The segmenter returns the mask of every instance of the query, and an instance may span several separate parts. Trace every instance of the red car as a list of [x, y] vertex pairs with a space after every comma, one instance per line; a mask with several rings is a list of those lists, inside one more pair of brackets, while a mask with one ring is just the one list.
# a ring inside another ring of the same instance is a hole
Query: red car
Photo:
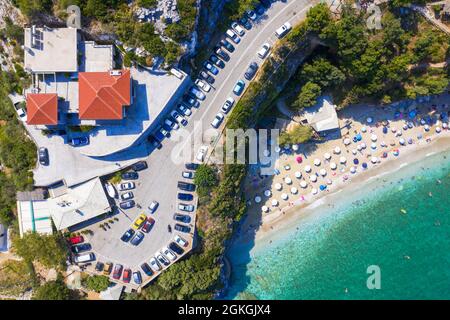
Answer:
[[148, 217], [146, 221], [144, 223], [142, 227], [142, 231], [146, 233], [150, 232], [151, 228], [152, 228], [155, 222], [154, 218]]
[[71, 245], [74, 245], [79, 244], [84, 242], [84, 240], [83, 236], [77, 236], [69, 238], [69, 241]]
[[117, 280], [121, 278], [120, 277], [122, 273], [123, 266], [119, 264], [117, 264], [114, 266], [113, 273], [113, 278]]
[[123, 282], [128, 283], [130, 282], [131, 276], [131, 270], [127, 268], [127, 269], [124, 270], [123, 275], [123, 279], [122, 277]]

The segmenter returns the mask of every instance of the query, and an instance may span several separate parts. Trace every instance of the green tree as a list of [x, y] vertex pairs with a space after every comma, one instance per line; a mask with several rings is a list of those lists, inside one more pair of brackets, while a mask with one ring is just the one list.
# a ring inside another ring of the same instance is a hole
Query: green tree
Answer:
[[345, 74], [338, 68], [334, 66], [327, 60], [323, 58], [319, 58], [314, 60], [310, 63], [304, 65], [300, 74], [300, 79], [306, 79], [317, 84], [321, 86], [322, 89], [328, 88], [334, 86], [338, 86], [345, 81]]
[[280, 134], [279, 139], [279, 145], [293, 144], [297, 144], [304, 143], [308, 141], [312, 138], [313, 134], [313, 130], [309, 126], [297, 125], [290, 131], [285, 131]]
[[293, 103], [292, 107], [299, 109], [312, 106], [316, 104], [317, 99], [321, 94], [321, 87], [315, 83], [308, 81], [302, 88], [297, 98]]
[[216, 171], [214, 167], [203, 164], [202, 163], [196, 171], [194, 179], [194, 183], [196, 186], [197, 192], [201, 198], [210, 194], [214, 186], [216, 186], [218, 181], [217, 175]]
[[93, 275], [95, 276], [90, 276], [83, 280], [83, 284], [87, 289], [92, 291], [99, 292], [103, 291], [107, 289], [110, 283], [109, 278], [105, 276], [101, 275]]
[[67, 287], [61, 278], [56, 280], [47, 282], [37, 288], [34, 292], [32, 298], [34, 300], [71, 300], [71, 290], [67, 288]]
[[25, 16], [30, 16], [36, 12], [42, 11], [50, 13], [53, 5], [52, 0], [14, 0], [15, 3], [19, 8]]
[[320, 3], [310, 9], [307, 13], [307, 30], [316, 34], [321, 38], [324, 39], [328, 37], [332, 27], [333, 23], [331, 16], [331, 12], [326, 3]]

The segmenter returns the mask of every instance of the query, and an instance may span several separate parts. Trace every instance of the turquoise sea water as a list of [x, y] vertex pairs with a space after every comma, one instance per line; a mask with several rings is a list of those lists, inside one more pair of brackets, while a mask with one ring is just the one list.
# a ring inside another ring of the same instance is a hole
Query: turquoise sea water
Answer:
[[[239, 299], [450, 299], [450, 151], [430, 156], [420, 162], [406, 166], [395, 172], [367, 183], [365, 189], [346, 195], [342, 192], [342, 198], [337, 200], [332, 208], [317, 208], [319, 212], [264, 241], [256, 246], [236, 244], [231, 247], [228, 253], [232, 266], [231, 282], [226, 298]], [[378, 265], [381, 271], [381, 290], [371, 290], [367, 289], [367, 268], [371, 265]]]

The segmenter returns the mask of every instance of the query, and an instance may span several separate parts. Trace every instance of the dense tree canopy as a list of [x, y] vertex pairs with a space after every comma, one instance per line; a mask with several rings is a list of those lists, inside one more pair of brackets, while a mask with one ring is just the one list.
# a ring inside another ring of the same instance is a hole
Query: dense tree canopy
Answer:
[[71, 300], [71, 290], [67, 288], [65, 284], [62, 279], [58, 279], [54, 281], [49, 281], [38, 287], [33, 294], [32, 299], [35, 300]]
[[281, 145], [292, 144], [297, 144], [304, 143], [311, 139], [313, 135], [313, 131], [311, 127], [307, 126], [300, 125], [296, 125], [293, 130], [282, 132], [279, 137], [279, 144]]

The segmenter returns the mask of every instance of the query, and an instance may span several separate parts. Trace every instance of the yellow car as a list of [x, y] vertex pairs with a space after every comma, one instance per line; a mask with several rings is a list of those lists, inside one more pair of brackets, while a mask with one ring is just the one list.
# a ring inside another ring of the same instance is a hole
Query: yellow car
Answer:
[[111, 272], [113, 264], [111, 262], [107, 262], [109, 263], [106, 263], [104, 268], [103, 273], [105, 275], [109, 275]]
[[141, 214], [134, 222], [132, 226], [134, 228], [132, 229], [138, 230], [140, 228], [147, 218], [148, 217], [144, 214]]

